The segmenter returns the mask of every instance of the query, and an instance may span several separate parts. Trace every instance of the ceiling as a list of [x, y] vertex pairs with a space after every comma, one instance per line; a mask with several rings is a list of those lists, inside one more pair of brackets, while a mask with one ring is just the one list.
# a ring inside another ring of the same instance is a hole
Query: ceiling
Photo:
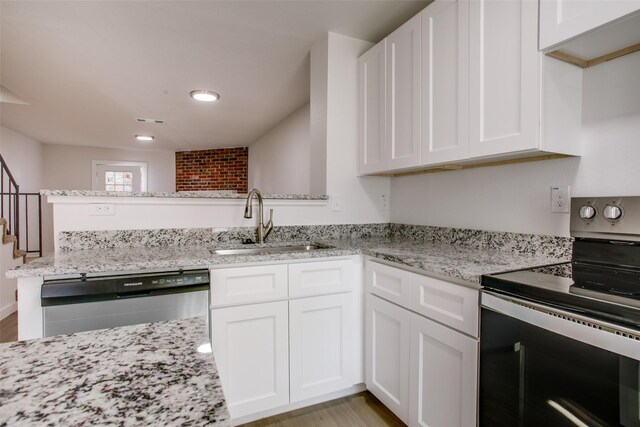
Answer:
[[[4, 1], [0, 3], [0, 84], [30, 105], [0, 103], [0, 122], [5, 126], [43, 143], [125, 148], [149, 148], [175, 151], [249, 145], [309, 100], [309, 51], [313, 43], [329, 31], [376, 43], [427, 5], [430, 1], [290, 1]], [[189, 97], [190, 90], [203, 88], [219, 92], [222, 98], [217, 103], [198, 103]], [[154, 143], [139, 143], [132, 136], [141, 133], [155, 135]], [[135, 118], [165, 119], [164, 125], [138, 123]]]

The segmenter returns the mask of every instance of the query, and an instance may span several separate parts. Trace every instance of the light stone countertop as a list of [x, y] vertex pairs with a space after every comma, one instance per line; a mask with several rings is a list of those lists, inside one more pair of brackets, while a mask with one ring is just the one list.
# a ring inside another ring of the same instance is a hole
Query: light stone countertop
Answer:
[[170, 426], [230, 426], [230, 418], [215, 362], [212, 353], [198, 353], [197, 348], [208, 340], [208, 327], [202, 318], [194, 318], [98, 330], [5, 344], [0, 344], [0, 425], [59, 426], [102, 425], [141, 426], [155, 425]]
[[[247, 199], [247, 193], [238, 193], [231, 191], [193, 191], [171, 192], [128, 192], [106, 191], [78, 190], [49, 190], [45, 189], [40, 191], [40, 195], [47, 196], [80, 197], [116, 197], [147, 198], [196, 198], [219, 199]], [[325, 195], [291, 194], [262, 194], [264, 199], [304, 200], [327, 200], [329, 196]]]
[[[312, 242], [334, 247], [306, 252], [251, 255], [212, 255], [208, 249], [248, 247], [243, 245], [221, 243], [210, 246], [166, 246], [123, 248], [107, 248], [71, 251], [48, 254], [8, 272], [7, 277], [13, 278], [124, 271], [172, 268], [209, 267], [221, 265], [277, 261], [292, 259], [308, 259], [363, 254], [382, 260], [400, 264], [421, 272], [445, 279], [455, 279], [470, 285], [478, 286], [482, 275], [553, 264], [570, 260], [566, 254], [538, 250], [534, 243], [525, 250], [513, 251], [471, 247], [450, 243], [415, 241], [401, 237], [379, 238], [316, 240]], [[286, 242], [291, 245], [312, 243], [308, 241]], [[262, 246], [281, 246], [284, 242], [273, 242]]]

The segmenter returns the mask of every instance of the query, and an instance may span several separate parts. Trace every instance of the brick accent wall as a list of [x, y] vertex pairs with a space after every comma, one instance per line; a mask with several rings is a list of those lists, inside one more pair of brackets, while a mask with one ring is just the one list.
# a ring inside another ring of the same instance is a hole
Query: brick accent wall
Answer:
[[235, 190], [240, 193], [246, 193], [248, 182], [248, 147], [235, 147], [237, 148], [214, 149], [176, 152], [176, 191], [228, 190]]

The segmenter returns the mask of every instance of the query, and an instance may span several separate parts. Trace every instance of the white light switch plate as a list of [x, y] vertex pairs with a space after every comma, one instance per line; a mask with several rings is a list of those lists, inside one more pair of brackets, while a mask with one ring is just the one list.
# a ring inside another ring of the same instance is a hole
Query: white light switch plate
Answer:
[[570, 187], [567, 185], [559, 185], [557, 186], [551, 186], [551, 212], [560, 213], [570, 213]]
[[388, 210], [389, 206], [388, 205], [388, 196], [384, 194], [382, 195], [380, 195], [379, 204], [380, 211], [381, 210]]
[[342, 197], [338, 196], [332, 196], [331, 199], [331, 205], [332, 211], [337, 212], [339, 212], [343, 210], [343, 202]]
[[115, 215], [115, 204], [89, 204], [89, 216], [111, 216]]

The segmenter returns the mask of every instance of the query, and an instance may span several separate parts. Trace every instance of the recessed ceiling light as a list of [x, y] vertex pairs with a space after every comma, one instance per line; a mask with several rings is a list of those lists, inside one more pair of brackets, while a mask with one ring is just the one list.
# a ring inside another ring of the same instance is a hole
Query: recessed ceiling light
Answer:
[[206, 102], [210, 102], [217, 101], [220, 97], [221, 96], [217, 93], [212, 91], [204, 90], [195, 90], [190, 92], [190, 96], [194, 99], [200, 101]]
[[135, 135], [135, 138], [140, 141], [144, 141], [147, 142], [152, 141], [154, 140], [154, 136], [146, 135]]

